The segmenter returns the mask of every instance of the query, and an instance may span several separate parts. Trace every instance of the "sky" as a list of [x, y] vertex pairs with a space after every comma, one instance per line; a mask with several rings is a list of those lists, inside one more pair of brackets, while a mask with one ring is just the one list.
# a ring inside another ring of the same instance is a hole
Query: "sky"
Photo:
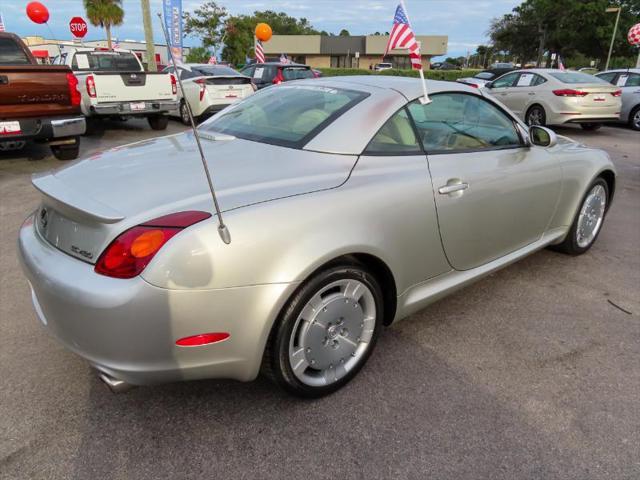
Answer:
[[[352, 34], [359, 35], [389, 31], [398, 0], [218, 0], [218, 5], [225, 6], [231, 14], [251, 13], [257, 10], [285, 11], [290, 16], [307, 18], [316, 29], [336, 33], [345, 28]], [[415, 33], [425, 35], [445, 35], [449, 36], [448, 56], [464, 56], [469, 49], [472, 53], [478, 44], [487, 43], [486, 33], [491, 20], [511, 11], [522, 0], [404, 0]], [[77, 15], [84, 16], [82, 0], [39, 0], [51, 11], [48, 26], [32, 23], [25, 14], [26, 0], [0, 0], [0, 11], [3, 15], [6, 29], [20, 35], [38, 35], [50, 38], [54, 36], [58, 39], [72, 39], [68, 27], [70, 18]], [[139, 40], [144, 39], [140, 4], [139, 0], [123, 0], [125, 19], [123, 25], [114, 28], [114, 36], [122, 41], [126, 39]], [[106, 38], [101, 28], [90, 26], [85, 40], [96, 40]], [[190, 12], [204, 0], [183, 0], [183, 9]], [[161, 12], [162, 0], [151, 0], [151, 13]], [[154, 24], [154, 35], [157, 43], [163, 43], [161, 30]], [[188, 38], [184, 40], [186, 46], [199, 46], [198, 38]]]

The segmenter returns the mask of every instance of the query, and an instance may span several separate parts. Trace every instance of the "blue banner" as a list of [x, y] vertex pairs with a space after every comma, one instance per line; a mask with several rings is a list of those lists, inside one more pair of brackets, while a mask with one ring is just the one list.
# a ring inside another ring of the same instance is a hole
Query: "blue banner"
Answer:
[[168, 47], [172, 49], [172, 52], [176, 62], [179, 63], [183, 61], [182, 55], [183, 41], [182, 16], [182, 0], [163, 0], [164, 14], [164, 18], [166, 27], [169, 34], [169, 40], [170, 44]]

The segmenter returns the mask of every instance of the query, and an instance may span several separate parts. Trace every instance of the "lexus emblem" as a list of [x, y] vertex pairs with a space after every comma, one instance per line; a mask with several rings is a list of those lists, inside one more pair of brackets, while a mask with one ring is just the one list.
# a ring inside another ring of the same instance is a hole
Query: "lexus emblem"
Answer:
[[46, 229], [48, 222], [48, 212], [46, 208], [42, 208], [40, 212], [40, 222], [42, 229]]

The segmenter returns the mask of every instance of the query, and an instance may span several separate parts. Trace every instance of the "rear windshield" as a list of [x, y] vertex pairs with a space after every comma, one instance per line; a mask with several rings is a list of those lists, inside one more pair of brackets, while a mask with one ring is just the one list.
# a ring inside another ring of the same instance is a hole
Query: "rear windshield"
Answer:
[[216, 76], [220, 75], [227, 76], [240, 76], [240, 73], [231, 68], [224, 66], [199, 66], [197, 67], [191, 67], [192, 71], [202, 76]]
[[293, 80], [310, 78], [314, 78], [313, 72], [308, 68], [285, 67], [283, 70], [283, 77], [286, 81]]
[[480, 72], [474, 76], [474, 78], [490, 80], [491, 79], [495, 76], [495, 74], [491, 72]]
[[0, 65], [28, 65], [32, 63], [26, 54], [14, 40], [10, 38], [0, 38]]
[[609, 83], [595, 76], [579, 72], [554, 72], [549, 74], [560, 81], [567, 84], [597, 83]]
[[214, 117], [202, 126], [205, 131], [218, 132], [233, 135], [243, 139], [295, 148], [300, 148], [343, 113], [368, 96], [365, 92], [316, 86], [297, 85], [291, 86], [282, 86], [266, 88], [238, 103], [227, 112]]
[[131, 53], [125, 52], [100, 51], [94, 52], [78, 52], [74, 55], [71, 66], [74, 71], [104, 71], [108, 72], [137, 71], [142, 71], [141, 67], [136, 56]]

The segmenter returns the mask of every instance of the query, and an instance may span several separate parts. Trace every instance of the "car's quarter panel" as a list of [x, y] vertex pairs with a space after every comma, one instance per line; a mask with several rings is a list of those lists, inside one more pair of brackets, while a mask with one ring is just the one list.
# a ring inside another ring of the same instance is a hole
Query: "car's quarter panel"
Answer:
[[401, 157], [361, 157], [348, 181], [340, 187], [295, 197], [289, 197], [225, 213], [225, 222], [233, 239], [228, 246], [220, 241], [213, 219], [194, 226], [172, 239], [165, 249], [160, 251], [142, 275], [150, 283], [163, 288], [180, 289], [200, 289], [234, 287], [253, 284], [289, 283], [304, 280], [316, 269], [342, 255], [361, 253], [373, 255], [383, 261], [392, 270], [398, 293], [423, 280], [450, 270], [443, 253], [437, 227], [437, 219], [425, 156], [405, 156]]
[[[562, 184], [562, 171], [559, 163], [544, 148], [530, 147], [456, 153], [432, 154], [428, 155], [436, 201], [441, 237], [449, 262], [458, 270], [472, 269], [528, 245], [541, 237], [555, 212]], [[454, 180], [469, 184], [466, 190], [449, 194], [437, 193], [440, 188], [450, 184]]]
[[[50, 246], [38, 235], [29, 219], [22, 228], [19, 239], [19, 257], [32, 288], [32, 297], [38, 317], [48, 330], [69, 349], [83, 357], [101, 371], [132, 384], [141, 384], [205, 378], [228, 378], [246, 381], [256, 377], [261, 362], [265, 331], [282, 307], [282, 301], [294, 291], [296, 284], [275, 284], [219, 290], [171, 290], [154, 287], [140, 277], [126, 280], [106, 277], [93, 273], [93, 266], [70, 257]], [[229, 340], [199, 348], [180, 347], [175, 344], [177, 339], [209, 332], [225, 332], [230, 334]]]

